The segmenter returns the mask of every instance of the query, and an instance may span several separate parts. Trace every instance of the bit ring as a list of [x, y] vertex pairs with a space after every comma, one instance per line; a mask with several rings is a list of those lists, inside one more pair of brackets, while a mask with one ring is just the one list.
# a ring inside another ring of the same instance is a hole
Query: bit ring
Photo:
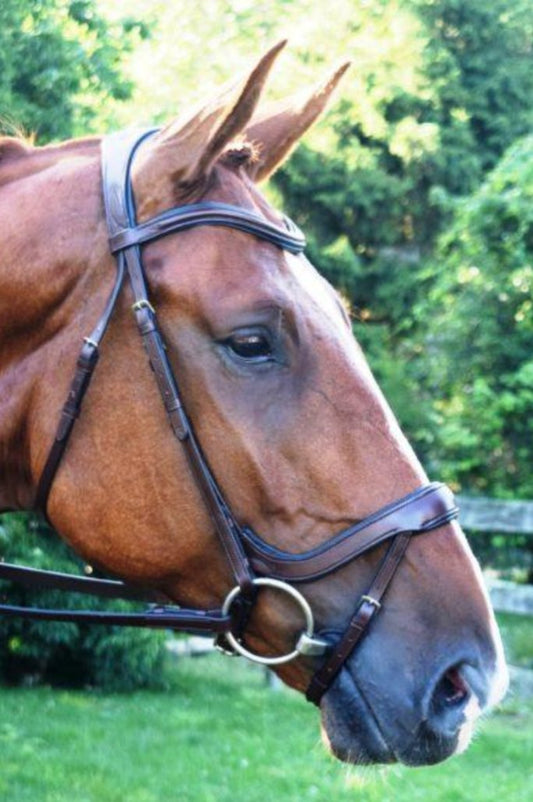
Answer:
[[[226, 640], [237, 653], [258, 664], [269, 666], [278, 665], [291, 661], [300, 655], [312, 655], [323, 654], [327, 647], [326, 642], [314, 637], [314, 624], [313, 615], [309, 604], [302, 594], [292, 586], [282, 581], [272, 578], [265, 578], [261, 577], [252, 579], [253, 584], [258, 587], [269, 587], [284, 592], [296, 601], [304, 615], [306, 628], [299, 637], [294, 650], [283, 655], [275, 656], [262, 656], [248, 650], [235, 636], [231, 631], [225, 633]], [[233, 603], [241, 592], [241, 588], [237, 585], [228, 594], [222, 606], [222, 614], [227, 616]]]

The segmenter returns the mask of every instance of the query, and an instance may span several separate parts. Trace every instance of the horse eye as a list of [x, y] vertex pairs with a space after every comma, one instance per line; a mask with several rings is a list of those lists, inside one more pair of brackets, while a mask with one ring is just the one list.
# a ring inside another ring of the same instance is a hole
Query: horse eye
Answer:
[[256, 332], [252, 333], [243, 333], [235, 334], [226, 339], [224, 343], [231, 352], [242, 359], [254, 361], [267, 361], [271, 359], [273, 355], [273, 350], [267, 335]]

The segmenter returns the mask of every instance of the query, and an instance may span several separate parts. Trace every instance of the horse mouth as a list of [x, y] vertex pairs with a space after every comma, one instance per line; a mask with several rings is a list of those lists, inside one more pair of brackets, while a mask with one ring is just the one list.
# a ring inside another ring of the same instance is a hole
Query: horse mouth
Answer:
[[349, 671], [343, 669], [321, 703], [322, 723], [322, 737], [328, 748], [336, 758], [344, 762], [360, 765], [394, 763], [399, 760], [385, 738], [374, 712]]
[[[412, 766], [433, 765], [466, 748], [461, 727], [447, 733], [433, 731], [426, 720], [422, 718], [416, 728], [406, 727], [402, 721], [401, 713], [394, 716], [387, 715], [369, 700], [369, 693], [358, 683], [349, 670], [343, 669], [321, 703], [322, 723], [322, 737], [328, 748], [336, 758], [344, 762], [361, 765], [401, 763]], [[469, 742], [471, 732], [467, 738]]]

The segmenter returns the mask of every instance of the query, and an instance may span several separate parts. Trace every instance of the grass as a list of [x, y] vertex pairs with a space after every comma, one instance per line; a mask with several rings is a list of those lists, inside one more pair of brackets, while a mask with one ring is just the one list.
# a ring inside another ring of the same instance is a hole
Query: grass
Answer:
[[509, 662], [517, 666], [528, 668], [533, 668], [533, 633], [532, 618], [529, 616], [507, 613], [498, 613], [497, 617]]
[[350, 769], [329, 758], [319, 742], [317, 712], [294, 693], [284, 690], [275, 693], [266, 687], [262, 672], [240, 661], [214, 656], [179, 662], [173, 691], [160, 693], [138, 692], [126, 695], [54, 691], [45, 688], [0, 690], [0, 799], [12, 802], [203, 802], [306, 802], [344, 802], [351, 799], [360, 802], [491, 802], [529, 802], [533, 797], [531, 758], [533, 750], [533, 703], [511, 702], [485, 722], [479, 735], [467, 754], [431, 769]]

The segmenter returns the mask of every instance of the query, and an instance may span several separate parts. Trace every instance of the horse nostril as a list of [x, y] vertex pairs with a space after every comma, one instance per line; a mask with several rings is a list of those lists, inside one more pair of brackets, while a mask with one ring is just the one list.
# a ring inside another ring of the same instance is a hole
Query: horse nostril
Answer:
[[446, 671], [446, 672], [436, 687], [434, 697], [439, 696], [442, 704], [449, 706], [457, 705], [462, 703], [468, 698], [470, 690], [468, 685], [462, 676], [459, 667], [455, 666]]
[[451, 735], [456, 732], [465, 720], [465, 709], [472, 695], [471, 687], [465, 678], [463, 670], [464, 665], [456, 664], [446, 670], [435, 685], [430, 701], [428, 722], [433, 730], [444, 735]]

